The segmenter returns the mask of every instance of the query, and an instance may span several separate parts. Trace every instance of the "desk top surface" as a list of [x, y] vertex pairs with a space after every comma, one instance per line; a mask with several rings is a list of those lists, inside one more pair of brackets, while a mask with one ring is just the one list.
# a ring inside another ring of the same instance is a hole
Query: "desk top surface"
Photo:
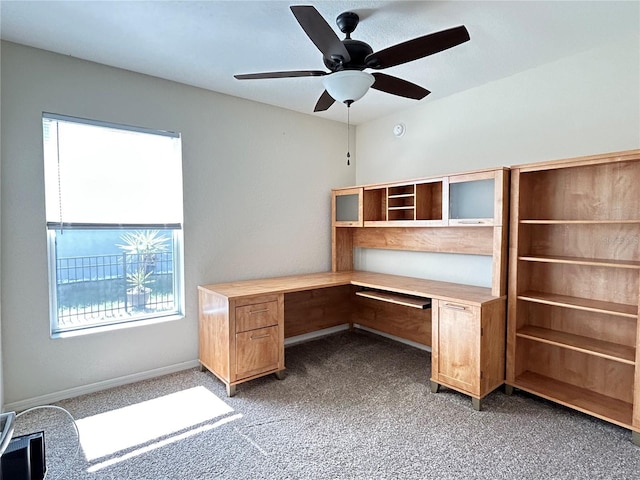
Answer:
[[394, 275], [379, 273], [359, 271], [346, 271], [344, 272], [327, 272], [224, 283], [199, 286], [200, 290], [224, 296], [230, 299], [237, 299], [252, 296], [295, 292], [350, 284], [365, 287], [421, 297], [438, 299], [450, 301], [461, 301], [478, 305], [496, 300], [500, 298], [491, 295], [491, 288], [474, 286]]

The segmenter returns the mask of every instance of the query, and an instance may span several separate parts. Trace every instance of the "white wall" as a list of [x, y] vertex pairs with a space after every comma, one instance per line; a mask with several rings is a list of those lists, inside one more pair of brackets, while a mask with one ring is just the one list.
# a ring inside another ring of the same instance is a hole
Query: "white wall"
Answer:
[[[640, 36], [634, 35], [624, 40], [552, 63], [442, 99], [431, 102], [428, 97], [416, 107], [358, 126], [356, 143], [359, 156], [356, 178], [359, 184], [453, 173], [488, 167], [496, 167], [638, 148], [640, 144]], [[406, 134], [398, 139], [392, 135], [392, 127], [399, 122], [406, 124]]]
[[[4, 356], [5, 401], [8, 406], [52, 400], [119, 381], [187, 365], [197, 359], [197, 285], [231, 280], [330, 270], [330, 188], [355, 183], [355, 169], [344, 164], [344, 125], [159, 79], [9, 43], [2, 43], [2, 200], [2, 352]], [[42, 111], [181, 132], [183, 143], [186, 316], [184, 320], [55, 340], [49, 338], [47, 263], [44, 205], [41, 115]]]
[[[460, 172], [482, 168], [503, 166], [640, 148], [640, 36], [635, 35], [624, 40], [524, 72], [441, 100], [430, 102], [428, 98], [415, 108], [358, 126], [356, 143], [359, 156], [357, 167], [357, 183], [362, 184]], [[355, 256], [356, 267], [370, 270], [488, 286], [487, 270], [481, 265], [462, 269], [451, 264], [451, 257], [416, 253], [404, 253], [385, 256], [379, 252], [365, 251]], [[407, 133], [398, 139], [392, 135], [392, 128], [397, 123], [405, 123]]]

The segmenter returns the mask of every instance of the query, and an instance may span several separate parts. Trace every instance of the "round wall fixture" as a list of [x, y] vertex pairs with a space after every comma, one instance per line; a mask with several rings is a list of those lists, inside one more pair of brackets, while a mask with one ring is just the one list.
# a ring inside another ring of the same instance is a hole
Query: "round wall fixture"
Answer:
[[405, 133], [406, 132], [406, 128], [404, 124], [402, 123], [397, 123], [393, 128], [393, 132], [394, 136], [398, 137], [402, 137]]

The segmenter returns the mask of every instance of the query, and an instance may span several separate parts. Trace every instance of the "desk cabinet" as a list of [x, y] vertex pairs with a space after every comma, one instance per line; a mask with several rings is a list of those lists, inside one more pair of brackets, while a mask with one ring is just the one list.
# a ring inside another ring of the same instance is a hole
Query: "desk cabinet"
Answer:
[[481, 410], [481, 399], [504, 382], [505, 299], [498, 300], [481, 305], [468, 304], [457, 301], [436, 300], [432, 301], [432, 367], [431, 388], [434, 393], [438, 391], [440, 385], [471, 395], [474, 409]]
[[200, 351], [199, 356], [202, 368], [210, 371], [226, 384], [228, 396], [234, 396], [237, 384], [275, 372], [279, 378], [284, 368], [284, 319], [283, 294], [237, 298], [229, 298], [224, 295], [201, 288], [199, 294], [199, 347]]

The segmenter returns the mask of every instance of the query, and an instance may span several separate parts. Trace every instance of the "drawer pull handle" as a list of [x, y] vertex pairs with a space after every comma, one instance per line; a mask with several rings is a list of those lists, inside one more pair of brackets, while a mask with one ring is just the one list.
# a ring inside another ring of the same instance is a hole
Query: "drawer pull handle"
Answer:
[[269, 310], [268, 308], [264, 308], [264, 309], [250, 311], [250, 314], [255, 314], [268, 312]]
[[447, 308], [459, 310], [466, 310], [466, 307], [465, 307], [461, 305], [457, 305], [453, 304], [445, 303], [445, 308]]
[[255, 340], [269, 337], [271, 335], [267, 334], [262, 334], [264, 335], [252, 336], [251, 335], [251, 340]]

